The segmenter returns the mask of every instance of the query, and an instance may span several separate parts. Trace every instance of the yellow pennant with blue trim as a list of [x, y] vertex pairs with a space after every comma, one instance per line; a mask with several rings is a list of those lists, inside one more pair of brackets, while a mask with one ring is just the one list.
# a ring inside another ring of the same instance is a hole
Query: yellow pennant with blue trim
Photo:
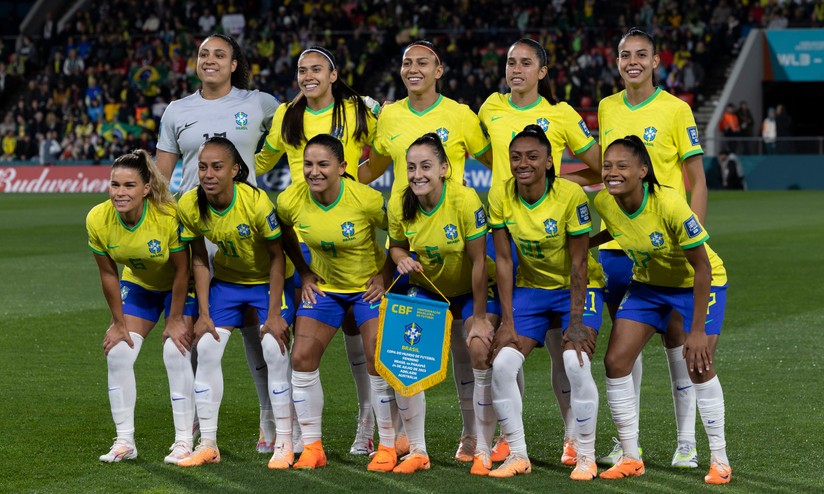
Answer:
[[440, 301], [390, 293], [388, 292], [399, 277], [391, 284], [381, 301], [375, 359], [376, 370], [389, 384], [395, 391], [406, 397], [414, 395], [443, 381], [447, 373], [451, 329], [453, 317], [449, 309], [448, 299], [433, 285], [434, 289], [447, 301]]

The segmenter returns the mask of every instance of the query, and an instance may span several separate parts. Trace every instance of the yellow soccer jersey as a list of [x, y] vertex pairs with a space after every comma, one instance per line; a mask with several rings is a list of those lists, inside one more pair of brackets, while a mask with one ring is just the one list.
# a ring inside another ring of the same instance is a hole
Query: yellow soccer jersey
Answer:
[[535, 204], [529, 204], [518, 194], [514, 192], [514, 178], [510, 178], [501, 186], [490, 190], [490, 228], [507, 228], [516, 245], [519, 263], [515, 282], [516, 286], [546, 289], [569, 289], [571, 261], [569, 253], [567, 235], [579, 235], [588, 233], [592, 228], [587, 196], [577, 184], [559, 177], [555, 179], [551, 189], [545, 193]]
[[719, 256], [705, 243], [709, 236], [680, 193], [662, 186], [651, 193], [645, 189], [644, 200], [638, 211], [630, 215], [623, 211], [608, 191], [603, 190], [596, 195], [594, 203], [608, 231], [633, 261], [633, 279], [646, 284], [667, 287], [692, 287], [694, 283], [694, 271], [682, 251], [704, 244], [712, 267], [712, 286], [724, 286], [727, 281], [725, 269]]
[[552, 104], [540, 96], [536, 102], [524, 107], [519, 107], [510, 102], [510, 94], [493, 93], [480, 108], [479, 117], [491, 140], [493, 153], [492, 185], [501, 184], [512, 176], [510, 167], [509, 148], [511, 140], [529, 124], [537, 124], [543, 128], [552, 146], [552, 156], [556, 175], [560, 175], [562, 155], [565, 148], [569, 147], [575, 155], [583, 153], [596, 142], [580, 115], [570, 106], [564, 102]]
[[[465, 250], [466, 242], [483, 236], [488, 231], [485, 210], [476, 192], [472, 189], [451, 181], [446, 181], [443, 194], [439, 203], [433, 210], [427, 213], [420, 210], [412, 221], [403, 220], [402, 203], [402, 194], [391, 195], [388, 208], [389, 226], [389, 235], [392, 240], [399, 242], [409, 241], [411, 248], [415, 251], [426, 275], [442, 293], [450, 297], [472, 292], [471, 262]], [[418, 273], [413, 273], [411, 277], [412, 284], [431, 290], [430, 285]], [[491, 271], [488, 276], [495, 276]]]
[[[275, 207], [265, 192], [253, 188], [247, 184], [235, 183], [233, 200], [225, 210], [220, 212], [209, 206], [209, 219], [205, 222], [201, 220], [197, 202], [197, 188], [185, 193], [181, 198], [179, 204], [179, 214], [182, 225], [181, 241], [188, 242], [202, 236], [217, 245], [218, 249], [213, 260], [214, 278], [231, 283], [244, 284], [261, 284], [269, 282], [270, 258], [264, 240], [274, 240], [280, 237], [281, 230], [276, 217]], [[285, 274], [287, 278], [294, 273], [294, 267], [288, 262]]]
[[134, 227], [128, 228], [111, 202], [107, 201], [96, 206], [87, 214], [86, 225], [89, 240], [88, 244], [92, 251], [99, 255], [108, 255], [116, 262], [124, 265], [122, 280], [135, 283], [149, 290], [160, 291], [171, 290], [175, 273], [174, 266], [168, 262], [170, 253], [183, 250], [186, 246], [179, 241], [179, 219], [173, 214], [166, 214], [157, 210], [148, 200], [144, 200], [143, 216]]
[[461, 104], [440, 94], [437, 101], [429, 108], [419, 113], [412, 109], [407, 98], [386, 106], [381, 112], [373, 145], [376, 152], [384, 156], [390, 156], [393, 161], [394, 180], [391, 193], [395, 195], [403, 190], [408, 184], [406, 168], [406, 154], [409, 147], [416, 139], [429, 132], [436, 132], [440, 137], [450, 163], [451, 171], [450, 177], [458, 183], [463, 183], [466, 153], [476, 157], [486, 152], [490, 144], [481, 126], [477, 115], [466, 105]]
[[307, 183], [293, 184], [278, 196], [278, 214], [283, 224], [293, 226], [311, 251], [311, 270], [326, 281], [318, 286], [325, 291], [344, 293], [362, 292], [366, 290], [366, 282], [381, 269], [385, 260], [385, 252], [376, 244], [376, 228], [387, 229], [387, 217], [384, 198], [380, 192], [368, 186], [342, 178], [340, 194], [335, 202], [325, 207], [313, 200]]
[[255, 167], [258, 176], [270, 171], [285, 152], [288, 160], [292, 183], [301, 183], [305, 181], [303, 170], [303, 153], [306, 142], [313, 137], [320, 134], [331, 134], [342, 141], [344, 148], [344, 156], [347, 163], [347, 172], [357, 177], [357, 167], [362, 155], [363, 147], [369, 144], [375, 135], [377, 121], [374, 113], [367, 118], [368, 134], [359, 140], [354, 137], [357, 119], [356, 104], [351, 100], [344, 100], [344, 127], [331, 131], [334, 103], [318, 111], [314, 111], [307, 107], [304, 113], [304, 132], [306, 139], [297, 148], [288, 144], [282, 139], [282, 131], [283, 121], [288, 104], [279, 106], [274, 115], [271, 128], [264, 142], [265, 151], [256, 156]]

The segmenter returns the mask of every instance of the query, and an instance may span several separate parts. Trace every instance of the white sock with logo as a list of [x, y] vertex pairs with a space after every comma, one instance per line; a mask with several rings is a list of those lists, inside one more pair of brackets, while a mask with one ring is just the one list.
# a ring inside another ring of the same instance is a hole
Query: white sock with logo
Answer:
[[260, 410], [260, 426], [266, 443], [271, 444], [275, 438], [275, 420], [269, 395], [268, 374], [267, 363], [261, 346], [260, 333], [260, 325], [244, 327], [240, 329], [243, 339], [246, 358], [249, 369], [254, 382], [259, 400]]
[[410, 397], [404, 397], [399, 394], [396, 394], [397, 407], [402, 418], [404, 425], [410, 444], [410, 451], [413, 453], [426, 453], [425, 428], [426, 404], [425, 395], [423, 391]]
[[464, 334], [462, 321], [455, 321], [452, 328], [451, 337], [452, 370], [458, 396], [463, 426], [462, 435], [475, 436], [475, 413], [473, 403], [474, 385], [475, 381], [471, 361]]
[[623, 454], [635, 459], [639, 459], [638, 454], [638, 425], [637, 403], [632, 376], [631, 374], [624, 377], [612, 379], [607, 377], [606, 382], [607, 397], [612, 416], [623, 448]]
[[302, 433], [302, 439], [305, 446], [321, 439], [322, 435], [322, 415], [324, 403], [324, 397], [318, 369], [308, 372], [292, 371], [292, 391], [293, 401]]
[[479, 369], [473, 369], [473, 374], [475, 379], [473, 400], [475, 412], [477, 439], [476, 453], [490, 453], [491, 442], [495, 433], [496, 421], [496, 416], [493, 404], [492, 395], [492, 368], [483, 370]]
[[351, 372], [354, 379], [358, 400], [358, 425], [365, 428], [366, 432], [374, 432], [375, 423], [373, 415], [372, 406], [370, 377], [367, 371], [366, 357], [361, 335], [348, 335], [344, 333], [344, 343]]
[[639, 437], [640, 413], [641, 385], [643, 373], [643, 364], [642, 351], [635, 360], [631, 373], [634, 388], [636, 417], [636, 437]]
[[232, 332], [227, 329], [219, 327], [215, 329], [221, 341], [218, 341], [209, 333], [203, 335], [198, 344], [198, 366], [194, 382], [195, 401], [199, 417], [201, 438], [208, 441], [216, 442], [219, 410], [222, 399], [223, 391], [222, 357]]
[[138, 333], [130, 332], [129, 334], [135, 347], [131, 348], [124, 340], [112, 347], [107, 355], [108, 377], [108, 392], [112, 416], [115, 423], [117, 438], [125, 441], [134, 446], [134, 412], [136, 400], [136, 385], [134, 371], [134, 364], [142, 346], [143, 339]]
[[276, 428], [276, 436], [277, 446], [286, 447], [291, 451], [292, 447], [292, 396], [289, 376], [290, 358], [288, 351], [282, 354], [279, 344], [271, 334], [266, 333], [261, 341], [261, 345], [268, 370], [268, 384], [271, 407]]
[[195, 408], [194, 397], [194, 376], [191, 363], [191, 353], [187, 350], [185, 355], [181, 353], [171, 338], [167, 338], [163, 347], [163, 358], [168, 377], [175, 435], [175, 442], [184, 441], [191, 447], [193, 442], [192, 429]]
[[573, 439], [575, 432], [575, 419], [570, 405], [571, 391], [571, 385], [565, 369], [565, 360], [562, 342], [562, 333], [560, 329], [550, 329], [547, 334], [546, 347], [551, 359], [551, 375], [552, 389], [556, 398], [561, 416], [563, 420], [565, 432], [564, 435], [565, 439]]
[[577, 450], [579, 457], [585, 457], [595, 460], [595, 449], [596, 429], [599, 401], [598, 389], [592, 376], [590, 359], [586, 354], [582, 354], [584, 365], [579, 364], [577, 352], [573, 350], [566, 350], [563, 354], [564, 363], [571, 387], [570, 398], [570, 407], [573, 415], [574, 433], [577, 443]]
[[502, 431], [504, 433], [512, 453], [520, 454], [526, 456], [527, 452], [522, 415], [522, 398], [517, 383], [517, 375], [525, 360], [520, 351], [510, 347], [505, 347], [500, 350], [493, 363], [492, 386], [493, 405]]
[[379, 438], [380, 444], [390, 448], [394, 448], [396, 435], [395, 428], [392, 421], [392, 406], [396, 400], [395, 393], [382, 376], [370, 376], [372, 406], [374, 410], [378, 427]]
[[695, 388], [692, 383], [688, 372], [686, 362], [683, 356], [683, 345], [675, 348], [666, 348], [666, 352], [671, 382], [673, 400], [675, 413], [678, 444], [688, 443], [694, 446], [696, 442], [695, 434], [696, 400]]
[[729, 465], [726, 449], [725, 432], [725, 407], [722, 388], [717, 375], [707, 382], [694, 385], [697, 399], [697, 406], [708, 438], [709, 446], [712, 456], [717, 461], [725, 465]]

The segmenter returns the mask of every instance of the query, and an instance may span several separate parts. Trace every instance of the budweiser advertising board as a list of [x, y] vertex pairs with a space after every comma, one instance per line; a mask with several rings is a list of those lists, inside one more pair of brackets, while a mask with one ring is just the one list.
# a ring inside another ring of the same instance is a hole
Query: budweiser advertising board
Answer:
[[0, 167], [0, 193], [54, 193], [107, 192], [110, 181], [110, 166], [18, 166], [16, 167]]

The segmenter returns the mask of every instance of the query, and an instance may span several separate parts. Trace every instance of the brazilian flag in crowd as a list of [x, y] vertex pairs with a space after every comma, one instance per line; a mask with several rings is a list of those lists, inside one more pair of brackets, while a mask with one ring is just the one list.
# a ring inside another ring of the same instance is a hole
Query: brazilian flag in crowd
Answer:
[[136, 87], [141, 90], [144, 95], [148, 97], [152, 97], [160, 93], [160, 86], [166, 83], [168, 74], [168, 67], [152, 65], [144, 65], [139, 67], [132, 67], [129, 77], [132, 84]]
[[115, 137], [119, 137], [121, 141], [126, 139], [127, 135], [130, 135], [134, 137], [139, 137], [144, 130], [143, 128], [137, 125], [131, 125], [127, 123], [119, 122], [105, 122], [101, 128], [101, 135], [105, 141], [110, 142], [114, 141]]

